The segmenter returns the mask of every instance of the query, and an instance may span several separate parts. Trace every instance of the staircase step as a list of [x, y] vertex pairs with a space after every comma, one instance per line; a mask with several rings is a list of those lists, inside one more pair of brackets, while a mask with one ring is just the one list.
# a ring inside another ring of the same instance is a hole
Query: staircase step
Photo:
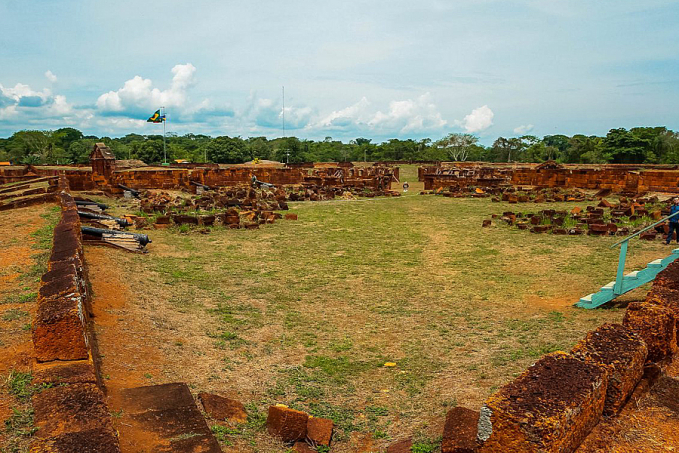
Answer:
[[615, 280], [601, 287], [597, 293], [590, 294], [580, 299], [575, 305], [584, 308], [596, 308], [614, 299], [620, 295], [632, 290], [646, 283], [654, 280], [657, 275], [671, 263], [679, 258], [679, 248], [672, 250], [672, 254], [664, 258], [655, 260], [648, 263], [647, 267], [641, 270], [631, 272], [623, 276], [622, 283], [619, 294], [615, 292]]
[[614, 280], [606, 285], [601, 287], [600, 290], [601, 291], [613, 291], [614, 287], [616, 282]]

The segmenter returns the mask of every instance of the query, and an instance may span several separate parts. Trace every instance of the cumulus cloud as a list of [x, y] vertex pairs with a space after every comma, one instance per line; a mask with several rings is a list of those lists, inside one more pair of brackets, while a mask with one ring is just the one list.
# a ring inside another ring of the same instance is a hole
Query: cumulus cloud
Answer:
[[521, 125], [517, 127], [513, 130], [514, 133], [518, 135], [524, 135], [533, 130], [534, 126], [535, 125], [529, 124], [527, 125]]
[[42, 128], [46, 126], [66, 124], [74, 124], [77, 116], [71, 104], [67, 102], [66, 97], [62, 95], [55, 95], [48, 89], [36, 90], [25, 84], [18, 83], [13, 87], [5, 87], [0, 83], [0, 120], [9, 125], [21, 125], [21, 127], [37, 127]]
[[[283, 108], [281, 100], [274, 100], [266, 98], [257, 98], [253, 93], [249, 99], [249, 103], [245, 110], [241, 119], [244, 121], [253, 121], [255, 126], [274, 129], [282, 129], [283, 125]], [[309, 124], [314, 113], [312, 108], [307, 106], [285, 106], [285, 125], [286, 129], [301, 129], [305, 127]]]
[[370, 103], [366, 97], [364, 97], [355, 104], [340, 110], [331, 112], [331, 113], [320, 120], [316, 125], [323, 128], [343, 127], [356, 124], [366, 124], [371, 120], [368, 110]]
[[57, 77], [51, 70], [47, 70], [44, 74], [44, 75], [49, 81], [53, 83], [57, 82]]
[[313, 124], [312, 129], [349, 130], [354, 130], [358, 132], [393, 133], [417, 133], [440, 130], [445, 127], [448, 123], [441, 115], [437, 107], [432, 101], [429, 92], [413, 99], [391, 101], [387, 110], [371, 110], [372, 105], [365, 96], [356, 103], [348, 107], [332, 112]]
[[374, 128], [391, 131], [398, 131], [402, 133], [422, 132], [440, 129], [447, 125], [447, 121], [443, 119], [435, 104], [431, 101], [431, 97], [428, 92], [413, 100], [392, 101], [389, 106], [389, 110], [385, 113], [378, 111], [373, 118], [368, 124]]
[[493, 125], [492, 119], [493, 121], [494, 113], [486, 104], [484, 106], [474, 109], [470, 114], [466, 115], [462, 121], [456, 121], [456, 123], [464, 128], [467, 133], [472, 133], [484, 131]]
[[105, 113], [124, 114], [135, 114], [155, 109], [161, 106], [170, 107], [184, 107], [187, 100], [187, 91], [194, 85], [194, 76], [196, 69], [191, 63], [175, 65], [172, 69], [173, 76], [171, 86], [166, 90], [161, 90], [153, 87], [153, 82], [140, 76], [136, 76], [124, 83], [123, 87], [115, 91], [110, 91], [99, 96], [96, 103], [97, 109]]

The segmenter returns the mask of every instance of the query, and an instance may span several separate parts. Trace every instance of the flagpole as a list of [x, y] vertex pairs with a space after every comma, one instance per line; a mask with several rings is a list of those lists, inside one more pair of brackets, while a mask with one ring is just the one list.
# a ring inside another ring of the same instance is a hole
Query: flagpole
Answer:
[[165, 139], [166, 127], [165, 108], [161, 107], [162, 111], [161, 120], [162, 118], [163, 128], [163, 141], [164, 159], [164, 163], [167, 164], [166, 149], [166, 137]]

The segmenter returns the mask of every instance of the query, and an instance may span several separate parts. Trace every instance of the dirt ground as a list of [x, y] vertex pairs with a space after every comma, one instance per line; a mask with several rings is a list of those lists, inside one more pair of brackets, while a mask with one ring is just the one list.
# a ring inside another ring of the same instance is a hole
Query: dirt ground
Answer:
[[[639, 388], [618, 416], [603, 419], [581, 446], [577, 453], [599, 452], [604, 453], [648, 453], [675, 452], [679, 450], [679, 414], [654, 400], [652, 394], [647, 391], [642, 393]], [[665, 368], [667, 375], [679, 379], [679, 360], [675, 358], [674, 362]]]
[[31, 436], [22, 434], [31, 431], [32, 421], [30, 405], [25, 398], [19, 398], [21, 376], [30, 374], [34, 356], [31, 335], [31, 324], [36, 308], [36, 297], [40, 279], [43, 272], [51, 242], [51, 231], [50, 222], [55, 215], [53, 206], [41, 205], [3, 212], [0, 216], [0, 321], [0, 451], [21, 451], [29, 445]]

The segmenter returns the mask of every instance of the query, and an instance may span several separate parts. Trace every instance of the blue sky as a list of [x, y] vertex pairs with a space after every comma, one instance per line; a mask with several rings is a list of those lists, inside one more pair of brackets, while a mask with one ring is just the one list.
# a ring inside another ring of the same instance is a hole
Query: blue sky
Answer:
[[392, 0], [324, 2], [310, 1], [141, 1], [0, 0], [0, 137], [21, 129], [51, 129], [70, 126], [98, 136], [159, 132], [159, 126], [144, 122], [161, 104], [167, 108], [169, 132], [272, 137], [282, 136], [282, 85], [285, 89], [286, 135], [317, 139], [329, 136], [342, 141], [364, 136], [379, 141], [389, 138], [439, 138], [450, 132], [471, 132], [488, 144], [499, 136], [566, 134], [605, 134], [610, 128], [660, 125], [679, 130], [679, 1], [576, 1]]

